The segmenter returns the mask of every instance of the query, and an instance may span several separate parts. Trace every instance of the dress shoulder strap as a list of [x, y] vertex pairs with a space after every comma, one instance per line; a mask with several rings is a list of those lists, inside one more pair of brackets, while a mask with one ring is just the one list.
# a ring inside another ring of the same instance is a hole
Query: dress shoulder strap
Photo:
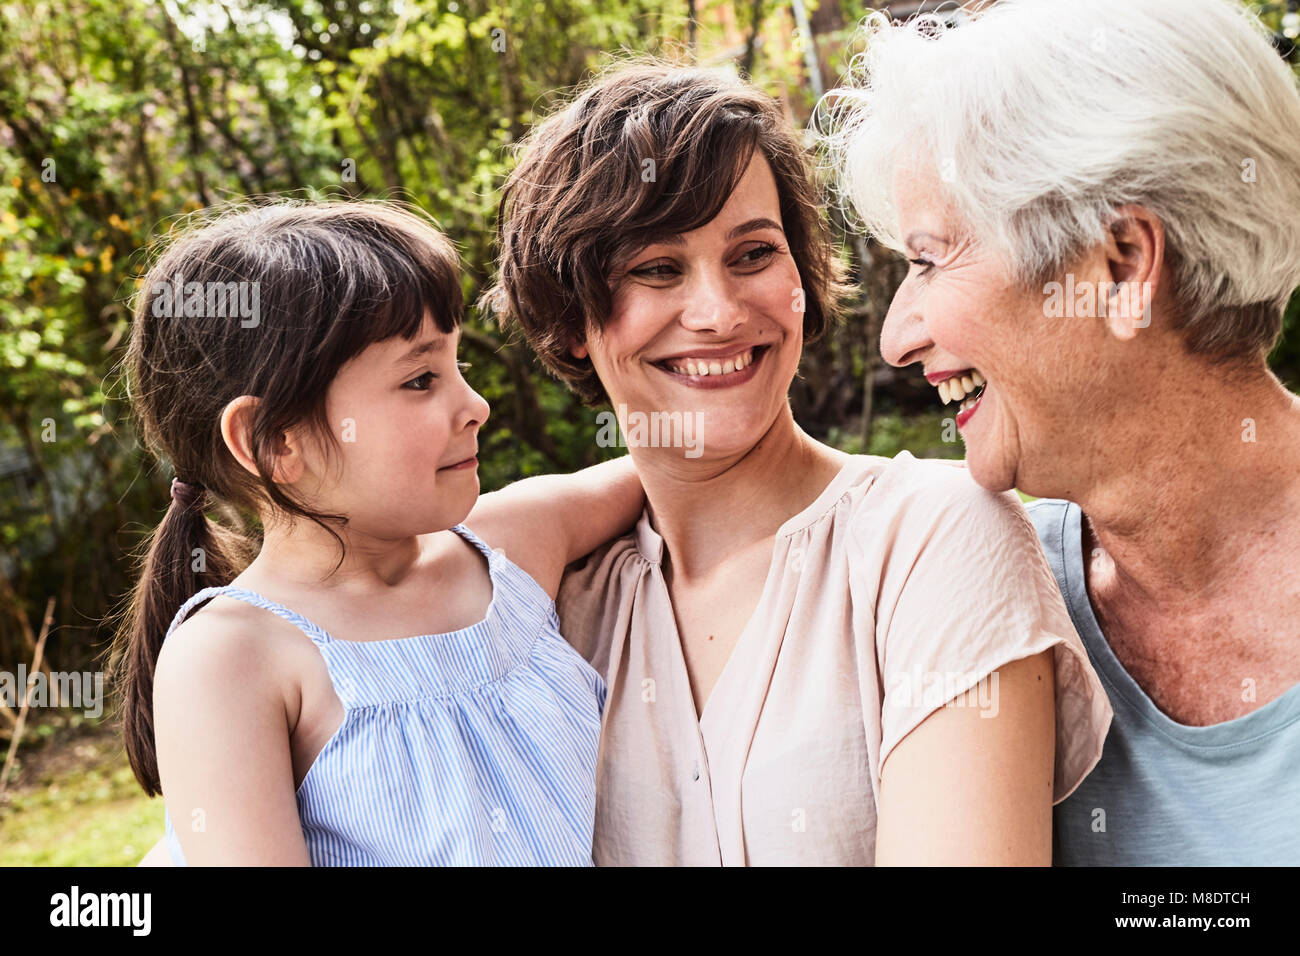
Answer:
[[491, 561], [496, 553], [491, 549], [482, 540], [463, 524], [457, 524], [450, 529], [455, 532], [467, 541], [471, 543], [476, 547]]
[[299, 628], [317, 645], [329, 643], [333, 640], [328, 633], [297, 613], [253, 591], [233, 586], [206, 588], [196, 593], [181, 606], [168, 629], [166, 637], [170, 636], [196, 606], [218, 596], [233, 598], [267, 610]]

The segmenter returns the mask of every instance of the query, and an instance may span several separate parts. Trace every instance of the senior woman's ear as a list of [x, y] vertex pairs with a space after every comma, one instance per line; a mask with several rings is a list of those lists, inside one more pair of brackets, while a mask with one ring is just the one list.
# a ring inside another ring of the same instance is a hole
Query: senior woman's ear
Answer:
[[1158, 217], [1147, 208], [1136, 205], [1126, 205], [1117, 209], [1104, 242], [1104, 249], [1110, 285], [1105, 291], [1106, 305], [1104, 317], [1112, 335], [1124, 341], [1134, 338], [1139, 330], [1150, 326], [1152, 309], [1165, 261], [1164, 228]]

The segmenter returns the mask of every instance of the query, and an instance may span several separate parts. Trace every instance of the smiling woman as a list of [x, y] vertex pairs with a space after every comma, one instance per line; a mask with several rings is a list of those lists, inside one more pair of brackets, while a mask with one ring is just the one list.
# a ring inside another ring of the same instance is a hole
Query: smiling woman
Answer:
[[501, 277], [487, 300], [524, 333], [547, 365], [590, 401], [609, 399], [624, 415], [684, 414], [707, 425], [697, 454], [659, 444], [628, 444], [649, 503], [636, 528], [570, 568], [557, 599], [564, 635], [606, 678], [609, 689], [598, 767], [594, 860], [606, 864], [1046, 863], [1050, 858], [1050, 811], [1095, 764], [1111, 713], [1017, 499], [984, 492], [951, 463], [847, 455], [811, 439], [795, 424], [787, 397], [804, 345], [835, 316], [842, 285], [801, 144], [775, 102], [733, 76], [709, 70], [640, 64], [612, 70], [533, 131], [505, 191], [500, 221]]
[[[799, 278], [782, 290], [786, 311], [801, 311], [804, 340], [818, 337], [835, 315], [843, 291], [841, 266], [831, 253], [816, 191], [807, 174], [802, 150], [773, 100], [745, 85], [726, 88], [664, 81], [658, 65], [624, 66], [617, 71], [618, 81], [580, 98], [571, 108], [534, 129], [502, 196], [511, 218], [499, 221], [500, 281], [485, 295], [484, 303], [522, 328], [545, 363], [590, 404], [608, 397], [590, 362], [570, 348], [585, 339], [589, 320], [600, 327], [613, 312], [613, 289], [623, 278], [650, 287], [672, 286], [681, 272], [670, 252], [682, 249], [682, 236], [716, 218], [757, 146], [777, 190], [771, 211], [731, 225], [726, 241], [736, 244], [734, 270], [748, 274], [758, 273], [777, 255], [797, 268]], [[733, 119], [723, 124], [709, 119], [725, 109]], [[546, 184], [564, 181], [566, 189], [556, 196]]]
[[1058, 860], [1066, 864], [1159, 865], [1295, 864], [1300, 858], [1300, 777], [1300, 400], [1270, 371], [1266, 356], [1281, 332], [1284, 307], [1300, 280], [1300, 88], [1253, 14], [1231, 0], [998, 0], [953, 30], [927, 18], [902, 25], [872, 16], [850, 82], [827, 96], [834, 120], [828, 140], [842, 191], [866, 228], [912, 260], [882, 329], [882, 354], [895, 366], [921, 363], [943, 402], [966, 399], [958, 418], [972, 476], [992, 492], [1014, 487], [1039, 498], [1030, 511], [1080, 634], [1109, 687], [1116, 715], [1102, 762], [1076, 794], [1057, 807]]

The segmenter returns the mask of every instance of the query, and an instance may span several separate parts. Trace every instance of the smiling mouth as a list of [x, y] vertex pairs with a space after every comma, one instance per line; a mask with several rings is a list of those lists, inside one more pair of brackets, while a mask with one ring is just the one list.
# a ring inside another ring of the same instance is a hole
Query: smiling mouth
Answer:
[[979, 371], [972, 368], [938, 383], [936, 387], [944, 406], [954, 401], [959, 402], [958, 414], [972, 410], [977, 405], [985, 390], [987, 382]]
[[758, 363], [771, 346], [763, 345], [741, 350], [732, 355], [719, 357], [684, 357], [667, 359], [651, 363], [664, 370], [675, 375], [699, 378], [722, 378], [740, 373]]

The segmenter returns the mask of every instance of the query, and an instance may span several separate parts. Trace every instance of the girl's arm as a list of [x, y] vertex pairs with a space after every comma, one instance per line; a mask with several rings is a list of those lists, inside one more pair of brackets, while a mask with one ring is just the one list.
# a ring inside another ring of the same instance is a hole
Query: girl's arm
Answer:
[[1055, 737], [1055, 711], [1053, 653], [1052, 649], [1000, 666], [996, 683], [990, 682], [993, 706], [943, 706], [930, 715], [891, 750], [881, 771], [876, 850], [876, 865], [1050, 865]]
[[533, 576], [553, 599], [556, 595], [565, 566], [633, 527], [644, 508], [644, 492], [629, 455], [566, 475], [538, 476], [521, 480], [499, 491], [482, 496], [464, 523], [492, 547], [500, 547], [511, 560]]
[[310, 865], [295, 798], [285, 675], [277, 667], [275, 656], [266, 654], [265, 635], [231, 628], [227, 622], [202, 613], [181, 626], [167, 639], [158, 658], [154, 682], [154, 723], [158, 766], [167, 808], [188, 865]]

